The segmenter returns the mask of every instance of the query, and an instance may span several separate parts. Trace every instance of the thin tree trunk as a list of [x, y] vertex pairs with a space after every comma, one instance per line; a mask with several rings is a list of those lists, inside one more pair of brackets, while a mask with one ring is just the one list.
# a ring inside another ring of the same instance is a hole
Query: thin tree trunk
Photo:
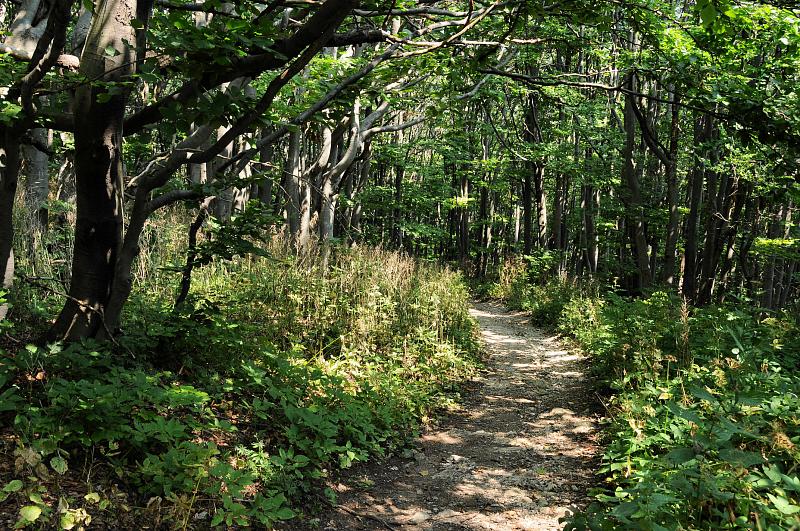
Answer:
[[684, 273], [682, 279], [682, 294], [691, 301], [696, 300], [697, 290], [697, 268], [699, 260], [698, 251], [698, 233], [701, 201], [704, 182], [704, 166], [699, 151], [701, 146], [710, 136], [712, 124], [710, 117], [698, 116], [695, 121], [694, 136], [694, 147], [695, 151], [694, 162], [690, 178], [689, 212], [686, 225], [684, 260]]
[[[8, 126], [0, 125], [0, 158], [3, 162], [0, 166], [0, 289], [7, 291], [12, 287], [14, 272], [13, 234], [13, 209], [20, 167], [20, 156], [19, 135], [17, 131]], [[0, 302], [0, 322], [4, 319], [8, 312], [8, 305]]]
[[197, 235], [208, 217], [208, 212], [209, 200], [206, 200], [200, 205], [198, 213], [195, 219], [190, 225], [188, 233], [188, 242], [187, 259], [182, 273], [180, 289], [174, 305], [176, 309], [185, 302], [191, 288], [192, 275], [195, 265], [197, 254]]
[[548, 230], [547, 215], [547, 202], [545, 184], [544, 182], [545, 172], [544, 164], [540, 162], [535, 164], [534, 179], [534, 191], [536, 199], [537, 213], [537, 243], [540, 248], [545, 248], [547, 245]]
[[300, 163], [300, 143], [301, 137], [299, 131], [295, 131], [289, 134], [288, 153], [287, 160], [284, 172], [285, 178], [285, 187], [287, 198], [287, 217], [290, 239], [296, 241], [300, 233], [300, 214], [301, 210], [300, 193], [300, 180], [301, 176]]
[[586, 265], [590, 275], [594, 275], [597, 271], [598, 259], [598, 239], [595, 221], [595, 189], [590, 185], [584, 185], [581, 203], [583, 213]]
[[664, 264], [662, 274], [662, 281], [668, 285], [673, 285], [675, 281], [675, 271], [676, 253], [678, 238], [678, 230], [680, 219], [678, 207], [679, 197], [679, 189], [677, 179], [677, 162], [679, 142], [679, 106], [680, 96], [673, 91], [670, 104], [671, 108], [670, 139], [668, 157], [668, 163], [666, 168], [667, 190], [667, 206], [669, 213], [664, 252]]
[[[48, 214], [47, 203], [49, 192], [49, 155], [34, 145], [24, 145], [23, 151], [26, 181], [26, 206], [37, 229], [46, 230], [48, 222]], [[50, 135], [48, 129], [34, 128], [28, 133], [39, 147], [48, 148], [50, 144]]]
[[533, 208], [532, 201], [532, 175], [526, 170], [522, 184], [522, 210], [523, 232], [523, 252], [526, 256], [531, 254], [533, 246], [533, 216], [532, 212]]
[[[644, 209], [639, 180], [637, 173], [634, 149], [635, 145], [636, 121], [633, 108], [634, 103], [633, 96], [627, 95], [625, 99], [624, 126], [626, 138], [623, 153], [623, 165], [622, 180], [625, 191], [623, 196], [626, 207], [626, 216], [629, 220], [630, 235], [634, 249], [633, 254], [637, 271], [635, 278], [634, 292], [639, 294], [650, 285], [652, 278], [649, 260], [648, 247], [645, 230]], [[633, 91], [636, 87], [633, 74], [628, 76], [627, 87]]]

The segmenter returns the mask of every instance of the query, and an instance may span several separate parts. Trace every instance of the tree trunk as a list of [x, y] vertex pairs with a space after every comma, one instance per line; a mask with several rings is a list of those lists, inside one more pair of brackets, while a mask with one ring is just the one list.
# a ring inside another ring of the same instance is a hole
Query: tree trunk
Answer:
[[679, 189], [677, 179], [677, 162], [679, 142], [679, 96], [673, 90], [670, 104], [671, 108], [670, 139], [667, 165], [666, 169], [667, 189], [667, 206], [669, 213], [666, 235], [664, 254], [664, 262], [662, 274], [662, 281], [668, 285], [673, 285], [675, 280], [675, 271], [676, 253], [678, 238], [678, 229], [680, 221], [678, 208], [679, 198]]
[[287, 160], [284, 172], [285, 178], [285, 187], [287, 198], [287, 206], [286, 206], [289, 235], [292, 240], [296, 241], [299, 236], [300, 230], [300, 214], [301, 210], [300, 195], [300, 141], [301, 139], [299, 131], [294, 131], [289, 136], [288, 151]]
[[534, 168], [534, 192], [536, 197], [537, 215], [537, 243], [540, 248], [545, 248], [547, 244], [547, 237], [548, 233], [547, 222], [547, 202], [545, 185], [544, 180], [544, 164], [538, 161]]
[[[77, 89], [75, 100], [76, 199], [77, 209], [72, 274], [68, 300], [48, 334], [50, 340], [73, 340], [96, 336], [104, 327], [104, 315], [114, 276], [115, 264], [122, 241], [123, 213], [122, 125], [128, 94], [127, 89], [111, 94], [106, 86], [84, 84]], [[136, 0], [100, 1], [82, 53], [80, 72], [85, 78], [113, 83], [126, 81], [134, 72], [136, 34], [130, 22], [137, 16]], [[107, 53], [111, 47], [118, 52], [114, 56]]]
[[[274, 144], [271, 143], [261, 149], [260, 152], [261, 172], [266, 176], [258, 182], [256, 198], [269, 209], [272, 201], [273, 180], [271, 176], [267, 175], [268, 169], [267, 164], [271, 164], [274, 154]], [[264, 137], [268, 134], [265, 130]]]
[[[35, 227], [42, 230], [46, 229], [48, 221], [47, 201], [49, 193], [49, 154], [32, 145], [24, 145], [23, 151], [26, 181], [26, 206], [33, 222]], [[30, 131], [30, 135], [36, 144], [44, 148], [50, 146], [49, 130], [41, 128], [35, 128]]]
[[463, 171], [460, 178], [459, 195], [459, 201], [457, 225], [459, 259], [463, 268], [466, 269], [468, 263], [470, 250], [469, 219], [469, 195], [470, 191], [469, 180], [467, 172]]
[[522, 184], [522, 207], [523, 241], [523, 254], [527, 256], [531, 254], [533, 246], [533, 237], [532, 230], [533, 226], [532, 205], [532, 175], [526, 170]]
[[699, 152], [701, 146], [710, 136], [712, 124], [711, 118], [706, 116], [699, 116], [695, 121], [694, 142], [695, 156], [690, 181], [689, 212], [686, 225], [684, 262], [684, 273], [682, 281], [682, 294], [691, 301], [696, 300], [697, 290], [697, 270], [699, 259], [698, 248], [700, 208], [702, 200], [704, 180], [704, 165]]
[[[0, 289], [7, 291], [12, 287], [14, 272], [13, 235], [13, 210], [20, 166], [20, 156], [19, 133], [9, 126], [0, 125], [0, 158], [3, 162], [0, 166]], [[0, 302], [0, 322], [6, 317], [8, 310], [8, 305]]]
[[585, 239], [585, 262], [590, 275], [594, 275], [597, 271], [598, 259], [598, 239], [595, 220], [595, 189], [590, 185], [584, 185], [581, 203], [581, 207], [583, 212], [583, 216]]
[[[633, 291], [639, 294], [650, 285], [652, 279], [649, 258], [642, 198], [634, 151], [637, 121], [633, 109], [633, 96], [627, 95], [625, 99], [624, 128], [626, 137], [623, 153], [623, 162], [622, 181], [625, 191], [622, 196], [625, 203], [631, 239], [633, 246], [633, 256], [637, 271], [634, 281]], [[628, 77], [627, 85], [630, 90], [635, 90], [636, 86], [633, 74]]]

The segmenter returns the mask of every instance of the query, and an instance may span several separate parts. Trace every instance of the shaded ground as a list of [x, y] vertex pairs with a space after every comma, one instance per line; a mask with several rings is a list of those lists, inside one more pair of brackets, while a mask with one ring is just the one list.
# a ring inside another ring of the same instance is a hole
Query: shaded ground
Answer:
[[583, 375], [580, 356], [565, 351], [554, 336], [529, 326], [526, 314], [509, 312], [497, 303], [478, 303], [470, 313], [479, 321], [488, 353], [487, 372], [470, 384], [461, 411], [448, 415], [421, 437], [414, 452], [360, 470], [337, 483], [339, 509], [313, 521], [289, 526], [295, 529], [358, 530], [388, 529], [419, 530], [535, 530], [562, 529], [559, 518], [588, 502], [586, 492], [592, 483], [596, 454], [594, 402]]

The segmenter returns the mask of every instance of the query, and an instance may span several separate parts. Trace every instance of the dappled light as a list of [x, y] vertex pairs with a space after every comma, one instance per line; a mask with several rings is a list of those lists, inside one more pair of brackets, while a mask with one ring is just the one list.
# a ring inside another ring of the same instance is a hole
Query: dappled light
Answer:
[[487, 371], [475, 380], [475, 386], [465, 398], [463, 409], [446, 417], [421, 436], [410, 458], [391, 460], [380, 465], [381, 472], [371, 477], [373, 484], [361, 492], [344, 484], [339, 485], [343, 506], [361, 518], [343, 521], [335, 518], [332, 529], [373, 529], [376, 521], [368, 515], [407, 529], [533, 530], [561, 528], [560, 518], [585, 504], [587, 490], [592, 485], [597, 448], [595, 414], [588, 385], [583, 376], [584, 360], [576, 354], [569, 357], [557, 339], [529, 326], [526, 315], [509, 312], [498, 304], [480, 303], [471, 312], [481, 325], [481, 335], [488, 353]]
[[0, 0], [0, 529], [127, 529], [429, 530], [800, 530], [800, 3], [796, 0]]

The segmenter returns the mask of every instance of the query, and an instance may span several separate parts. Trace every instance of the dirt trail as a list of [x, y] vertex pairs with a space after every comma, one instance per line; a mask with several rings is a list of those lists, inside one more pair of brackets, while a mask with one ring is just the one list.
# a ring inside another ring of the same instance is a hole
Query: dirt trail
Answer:
[[595, 437], [596, 428], [591, 396], [583, 377], [580, 357], [564, 350], [555, 337], [531, 326], [525, 314], [509, 312], [497, 303], [477, 303], [471, 313], [478, 320], [489, 356], [486, 372], [470, 384], [461, 410], [445, 417], [419, 440], [416, 452], [374, 465], [337, 485], [340, 509], [314, 522], [316, 529], [347, 530], [399, 529], [404, 530], [537, 530], [562, 529], [559, 518], [587, 502], [586, 490], [592, 484], [597, 448]]

